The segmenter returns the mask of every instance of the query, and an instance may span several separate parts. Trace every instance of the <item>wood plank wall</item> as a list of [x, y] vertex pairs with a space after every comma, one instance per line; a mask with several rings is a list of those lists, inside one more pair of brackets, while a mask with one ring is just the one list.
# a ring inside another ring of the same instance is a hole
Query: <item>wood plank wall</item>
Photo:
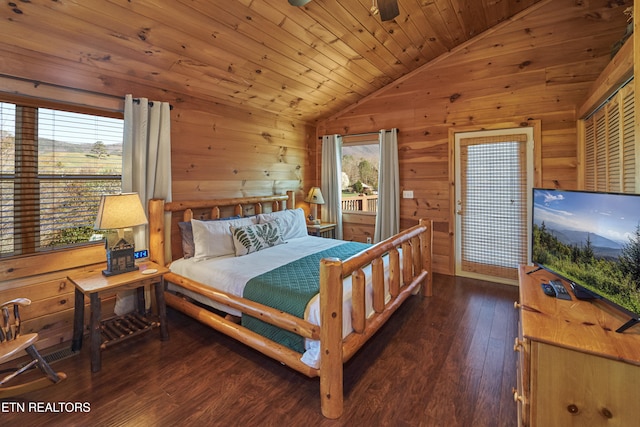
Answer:
[[[71, 340], [73, 328], [74, 286], [67, 280], [67, 275], [87, 270], [103, 263], [105, 259], [104, 247], [99, 243], [82, 248], [66, 250], [56, 253], [46, 253], [0, 260], [0, 304], [16, 298], [29, 298], [33, 303], [21, 310], [22, 333], [38, 332], [40, 337], [37, 348], [45, 348]], [[116, 297], [112, 293], [103, 297], [103, 319], [112, 315]], [[88, 308], [89, 301], [85, 298], [85, 324], [88, 325], [90, 312]]]
[[[173, 200], [198, 199], [220, 197], [228, 198], [250, 195], [283, 194], [288, 190], [295, 190], [299, 206], [309, 210], [308, 204], [304, 203], [305, 183], [313, 180], [309, 175], [313, 170], [309, 165], [309, 140], [316, 136], [314, 128], [304, 123], [284, 122], [277, 117], [256, 112], [252, 113], [193, 100], [180, 102], [168, 99], [174, 105], [171, 113]], [[56, 257], [69, 259], [70, 253], [0, 260], [0, 303], [21, 296], [30, 298], [34, 304], [23, 312], [25, 331], [39, 331], [41, 338], [40, 349], [70, 340], [73, 326], [73, 286], [65, 279], [69, 273], [104, 261], [104, 249], [100, 247], [98, 253], [91, 251], [91, 256], [86, 256], [85, 250], [71, 252], [80, 255], [72, 266], [55, 262]], [[0, 98], [12, 102], [21, 102], [23, 96], [47, 99], [49, 106], [83, 100], [76, 109], [88, 112], [99, 109], [117, 110], [122, 108], [122, 102], [103, 92], [99, 94], [76, 89], [63, 89], [44, 84], [32, 85], [2, 77], [2, 86], [17, 89], [11, 94], [0, 94]], [[137, 97], [154, 97], [144, 86], [131, 85], [128, 90]], [[44, 258], [49, 259], [44, 268], [29, 274], [16, 274], [16, 269], [42, 264]], [[115, 298], [107, 296], [103, 308], [104, 318], [113, 313]], [[45, 59], [38, 67], [47, 67]]]
[[597, 29], [601, 29], [614, 40], [624, 34], [625, 17], [604, 11], [596, 16], [581, 13], [581, 5], [571, 0], [559, 0], [551, 2], [544, 2], [491, 29], [340, 113], [317, 124], [317, 135], [362, 133], [395, 127], [399, 129], [399, 152], [401, 190], [414, 190], [414, 199], [401, 199], [401, 228], [410, 227], [421, 217], [434, 219], [434, 271], [449, 274], [454, 273], [454, 224], [453, 211], [454, 185], [451, 137], [455, 131], [507, 126], [528, 126], [537, 121], [541, 126], [541, 139], [535, 142], [539, 166], [537, 186], [573, 189], [577, 188], [577, 143], [576, 110], [582, 105], [592, 84], [610, 61], [611, 43], [589, 36]]
[[174, 200], [201, 199], [216, 197], [228, 198], [260, 195], [283, 194], [288, 190], [296, 190], [296, 199], [301, 205], [307, 188], [304, 183], [309, 179], [308, 154], [308, 143], [315, 135], [315, 129], [302, 123], [293, 123], [273, 117], [227, 108], [221, 113], [211, 113], [201, 106], [181, 105], [180, 109], [172, 114], [172, 180]]
[[[122, 117], [123, 99], [125, 93], [154, 100], [169, 101], [172, 105], [172, 176], [174, 200], [273, 194], [283, 194], [287, 189], [295, 190], [298, 206], [309, 210], [308, 204], [303, 202], [305, 192], [309, 188], [304, 184], [315, 179], [310, 163], [310, 140], [316, 137], [314, 127], [303, 122], [285, 121], [275, 115], [256, 111], [247, 111], [204, 101], [182, 94], [164, 91], [131, 81], [112, 79], [102, 79], [97, 71], [92, 75], [83, 67], [65, 69], [62, 64], [50, 62], [46, 56], [37, 61], [8, 51], [0, 51], [6, 69], [2, 71], [20, 78], [0, 76], [0, 101], [38, 105], [45, 99], [44, 105], [54, 109], [69, 104], [78, 112], [94, 113], [98, 110], [108, 111], [110, 116]], [[33, 305], [22, 313], [25, 331], [38, 331], [41, 337], [39, 347], [45, 348], [71, 339], [73, 320], [74, 290], [66, 278], [69, 272], [90, 267], [105, 260], [104, 249], [100, 246], [99, 251], [73, 250], [58, 254], [0, 259], [0, 303], [19, 296], [31, 298]], [[29, 81], [24, 79], [47, 80], [46, 70], [56, 69], [54, 76], [79, 76], [75, 87]], [[113, 313], [115, 299], [111, 294], [103, 305], [103, 313], [105, 317]], [[77, 260], [71, 266], [56, 259]], [[17, 270], [31, 269], [31, 274], [17, 274]], [[32, 266], [44, 266], [36, 271]]]
[[[65, 62], [45, 56], [34, 58], [8, 46], [1, 50], [3, 70], [0, 79], [0, 98], [12, 102], [43, 98], [52, 107], [62, 104], [73, 104], [81, 111], [104, 109], [116, 116], [121, 114], [123, 94], [170, 102], [172, 106], [172, 140], [174, 200], [220, 196], [231, 197], [249, 194], [269, 194], [290, 188], [295, 190], [299, 206], [309, 207], [301, 201], [309, 187], [318, 184], [320, 171], [318, 135], [333, 133], [357, 133], [393, 127], [399, 127], [402, 188], [414, 191], [415, 199], [401, 201], [402, 228], [406, 228], [423, 216], [435, 219], [435, 271], [451, 274], [453, 232], [451, 223], [452, 183], [450, 168], [449, 129], [490, 126], [499, 123], [527, 123], [531, 120], [541, 121], [542, 137], [537, 149], [541, 152], [542, 185], [576, 188], [576, 109], [588, 88], [608, 62], [610, 45], [590, 37], [592, 26], [604, 27], [614, 38], [624, 33], [624, 19], [603, 13], [598, 16], [582, 16], [578, 1], [554, 0], [500, 25], [346, 110], [318, 124], [288, 121], [264, 112], [242, 110], [147, 84], [138, 78], [102, 74], [99, 68], [73, 61]], [[65, 280], [67, 271], [57, 266], [30, 276], [0, 278], [0, 302], [21, 294], [34, 300], [34, 312], [26, 316], [47, 344], [67, 340], [71, 332], [73, 300]], [[9, 271], [17, 265], [15, 260], [0, 260], [0, 271]], [[83, 262], [89, 265], [99, 260], [82, 256]], [[39, 265], [38, 256], [27, 260], [30, 265]], [[367, 236], [367, 230], [358, 228], [357, 233]], [[71, 269], [86, 268], [75, 264]]]

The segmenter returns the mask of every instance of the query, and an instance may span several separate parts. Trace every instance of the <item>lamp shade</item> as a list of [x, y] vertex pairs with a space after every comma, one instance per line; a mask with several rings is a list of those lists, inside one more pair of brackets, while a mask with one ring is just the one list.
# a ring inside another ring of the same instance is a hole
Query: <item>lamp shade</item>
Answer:
[[122, 193], [124, 194], [102, 195], [94, 228], [103, 230], [128, 228], [140, 225], [147, 224], [147, 219], [139, 197], [137, 193]]
[[320, 204], [325, 204], [325, 202], [323, 196], [319, 187], [312, 187], [309, 192], [306, 198], [305, 197], [305, 201], [309, 203]]

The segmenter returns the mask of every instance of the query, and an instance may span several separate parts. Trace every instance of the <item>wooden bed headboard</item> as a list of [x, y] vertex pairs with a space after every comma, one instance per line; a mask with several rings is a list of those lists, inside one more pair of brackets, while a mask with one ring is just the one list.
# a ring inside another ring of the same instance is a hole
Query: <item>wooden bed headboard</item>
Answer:
[[[166, 260], [172, 261], [182, 257], [182, 249], [180, 232], [178, 222], [194, 219], [206, 220], [223, 218], [233, 216], [245, 216], [295, 208], [295, 193], [290, 190], [284, 195], [259, 196], [236, 198], [166, 202], [162, 199], [151, 199], [148, 204], [149, 226], [149, 259], [160, 265], [167, 265]], [[165, 252], [165, 230], [167, 225], [170, 227], [169, 242], [170, 252]], [[165, 213], [171, 213], [170, 224], [165, 223]]]

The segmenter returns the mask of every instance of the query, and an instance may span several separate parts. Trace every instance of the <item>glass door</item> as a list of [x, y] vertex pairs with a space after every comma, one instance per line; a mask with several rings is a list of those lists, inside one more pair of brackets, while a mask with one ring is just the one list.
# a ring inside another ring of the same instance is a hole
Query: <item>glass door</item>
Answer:
[[529, 202], [533, 171], [533, 128], [528, 128], [491, 131], [456, 133], [455, 141], [456, 188], [455, 231], [456, 239], [455, 262], [457, 275], [513, 284], [517, 284], [517, 269], [519, 264], [527, 263], [529, 259], [530, 223]]

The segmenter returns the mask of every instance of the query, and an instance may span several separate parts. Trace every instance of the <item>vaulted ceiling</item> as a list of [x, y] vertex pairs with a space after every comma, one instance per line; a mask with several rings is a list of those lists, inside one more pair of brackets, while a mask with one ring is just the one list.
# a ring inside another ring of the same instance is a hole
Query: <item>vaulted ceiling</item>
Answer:
[[[23, 57], [22, 66], [0, 60], [0, 73], [54, 84], [122, 95], [119, 82], [135, 81], [163, 91], [168, 101], [179, 102], [181, 96], [275, 113], [282, 117], [312, 122], [337, 112], [534, 4], [539, 0], [398, 0], [400, 15], [391, 21], [382, 22], [379, 15], [371, 14], [372, 0], [312, 0], [303, 7], [294, 7], [284, 0], [15, 0], [0, 7], [0, 50]], [[52, 65], [48, 70], [29, 70], [29, 58], [45, 56]], [[87, 76], [100, 75], [101, 88]]]

